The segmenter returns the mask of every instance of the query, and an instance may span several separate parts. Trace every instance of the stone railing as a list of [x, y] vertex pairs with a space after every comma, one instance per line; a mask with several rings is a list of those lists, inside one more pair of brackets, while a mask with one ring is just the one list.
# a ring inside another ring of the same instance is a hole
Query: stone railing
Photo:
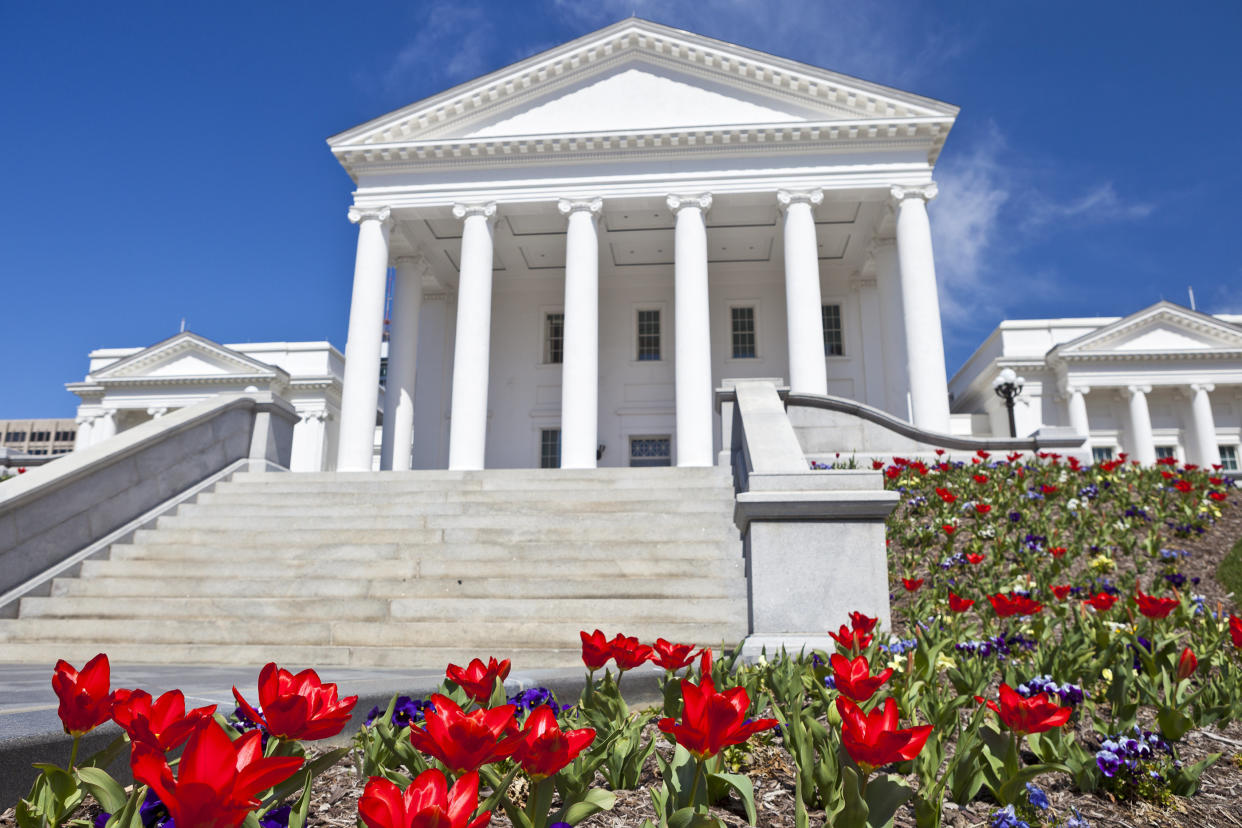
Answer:
[[827, 631], [848, 622], [848, 612], [859, 611], [880, 618], [884, 628], [890, 622], [885, 520], [898, 503], [898, 494], [884, 490], [882, 474], [874, 471], [812, 471], [773, 380], [735, 380], [717, 391], [717, 404], [728, 407], [725, 421], [736, 492], [734, 520], [742, 534], [748, 581], [750, 633], [742, 649], [745, 656], [808, 648], [833, 649]]
[[53, 571], [197, 485], [232, 466], [253, 471], [288, 468], [296, 412], [287, 402], [265, 393], [218, 396], [142, 424], [87, 449], [71, 453], [0, 484], [0, 613], [7, 609]]

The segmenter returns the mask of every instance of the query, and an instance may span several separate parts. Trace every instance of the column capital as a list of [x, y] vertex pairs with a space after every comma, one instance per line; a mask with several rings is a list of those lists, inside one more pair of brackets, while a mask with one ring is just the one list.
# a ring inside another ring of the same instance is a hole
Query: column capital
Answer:
[[147, 410], [148, 415], [155, 419], [158, 419], [167, 414], [170, 409], [167, 407], [149, 407]]
[[889, 192], [891, 201], [898, 204], [907, 199], [918, 198], [927, 203], [938, 195], [938, 186], [934, 181], [921, 185], [912, 186], [898, 185], [891, 185]]
[[1121, 392], [1128, 398], [1132, 397], [1139, 394], [1145, 395], [1151, 393], [1152, 389], [1151, 385], [1134, 384], [1126, 386]]
[[1192, 383], [1189, 387], [1192, 392], [1196, 393], [1200, 391], [1207, 393], [1212, 393], [1215, 389], [1215, 385], [1211, 383]]
[[75, 419], [75, 423], [80, 426], [91, 424], [101, 416], [100, 414], [80, 414]]
[[484, 202], [480, 203], [455, 203], [452, 208], [452, 213], [455, 218], [464, 220], [466, 218], [473, 216], [482, 216], [489, 220], [493, 219], [497, 213], [497, 206], [496, 202]]
[[356, 224], [367, 221], [377, 221], [387, 225], [391, 220], [391, 207], [385, 206], [374, 208], [363, 208], [355, 205], [350, 207], [347, 214], [350, 222]]
[[1080, 394], [1085, 396], [1090, 393], [1091, 389], [1089, 386], [1081, 385], [1067, 385], [1065, 392], [1068, 395]]
[[321, 422], [325, 422], [333, 419], [332, 414], [325, 409], [307, 411], [300, 413], [300, 420], [303, 422], [310, 422], [314, 421]]
[[575, 212], [588, 212], [594, 218], [598, 217], [602, 211], [603, 200], [599, 197], [585, 199], [563, 198], [558, 199], [557, 208], [561, 214], [567, 216]]
[[697, 208], [706, 213], [712, 206], [713, 196], [709, 193], [694, 195], [683, 195], [671, 194], [666, 197], [666, 204], [669, 210], [676, 213], [685, 208]]
[[777, 193], [777, 200], [782, 210], [786, 210], [793, 204], [807, 204], [813, 207], [823, 202], [824, 194], [822, 189], [817, 188], [806, 191], [793, 191], [781, 189]]

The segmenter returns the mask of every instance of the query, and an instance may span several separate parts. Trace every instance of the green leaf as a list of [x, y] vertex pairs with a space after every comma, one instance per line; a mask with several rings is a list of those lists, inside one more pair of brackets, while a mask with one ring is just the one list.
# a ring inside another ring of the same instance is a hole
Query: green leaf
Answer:
[[1193, 720], [1175, 708], [1161, 706], [1158, 711], [1156, 719], [1162, 735], [1171, 742], [1175, 742], [1179, 740], [1195, 726]]
[[291, 808], [288, 820], [288, 828], [303, 828], [307, 818], [310, 804], [311, 788], [314, 776], [309, 767], [302, 772], [305, 777], [304, 787], [301, 794]]
[[101, 750], [79, 763], [80, 768], [86, 766], [92, 767], [106, 768], [114, 762], [125, 749], [128, 743], [126, 736], [122, 733]]
[[122, 786], [103, 770], [97, 767], [82, 766], [76, 769], [78, 778], [100, 804], [104, 810], [110, 813], [115, 813], [123, 809], [127, 800], [125, 792]]
[[563, 821], [575, 825], [592, 815], [601, 811], [609, 811], [615, 806], [616, 796], [613, 792], [600, 788], [589, 790], [584, 798], [555, 815], [555, 821]]
[[893, 775], [884, 775], [873, 778], [867, 783], [864, 795], [869, 813], [868, 824], [877, 828], [888, 824], [896, 812], [913, 794], [912, 788]]
[[843, 808], [839, 815], [839, 819], [832, 823], [835, 828], [868, 828], [869, 809], [860, 789], [860, 779], [858, 773], [853, 767], [843, 766], [841, 770], [844, 797]]
[[749, 778], [742, 774], [724, 773], [714, 773], [708, 775], [709, 783], [714, 780], [726, 786], [736, 792], [742, 801], [748, 820], [748, 824], [755, 825], [757, 816], [754, 800], [753, 784]]
[[1004, 783], [997, 792], [997, 796], [1003, 805], [1017, 802], [1025, 788], [1025, 784], [1044, 774], [1055, 772], [1071, 773], [1069, 768], [1062, 764], [1054, 763], [1049, 763], [1029, 766], [1022, 768]]
[[119, 813], [114, 813], [107, 824], [107, 828], [142, 828], [140, 805], [145, 799], [147, 791], [147, 786], [135, 786], [124, 806]]

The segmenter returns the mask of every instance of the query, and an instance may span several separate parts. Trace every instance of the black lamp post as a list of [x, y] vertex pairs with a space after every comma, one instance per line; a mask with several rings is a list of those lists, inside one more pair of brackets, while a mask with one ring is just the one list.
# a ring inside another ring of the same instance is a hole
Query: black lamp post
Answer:
[[993, 382], [993, 388], [998, 397], [1003, 398], [1008, 414], [1010, 437], [1016, 438], [1016, 428], [1014, 410], [1014, 400], [1021, 392], [1025, 381], [1023, 377], [1018, 376], [1011, 368], [1004, 368]]

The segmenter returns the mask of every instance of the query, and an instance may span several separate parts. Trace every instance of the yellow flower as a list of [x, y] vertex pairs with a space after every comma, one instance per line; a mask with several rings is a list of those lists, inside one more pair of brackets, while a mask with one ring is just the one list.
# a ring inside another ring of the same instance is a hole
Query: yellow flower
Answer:
[[1111, 682], [1114, 676], [1112, 670], [1109, 668], [1104, 668], [1101, 673], [1102, 679], [1107, 682]]

